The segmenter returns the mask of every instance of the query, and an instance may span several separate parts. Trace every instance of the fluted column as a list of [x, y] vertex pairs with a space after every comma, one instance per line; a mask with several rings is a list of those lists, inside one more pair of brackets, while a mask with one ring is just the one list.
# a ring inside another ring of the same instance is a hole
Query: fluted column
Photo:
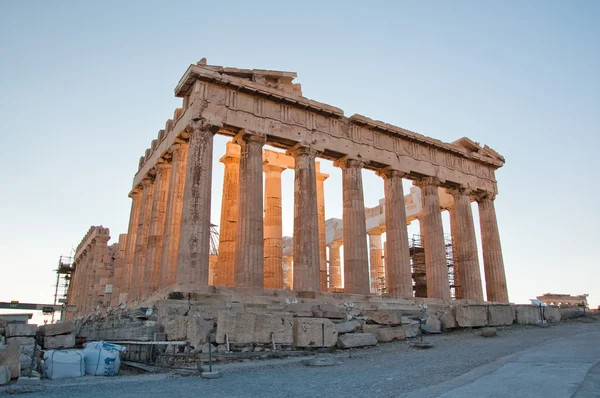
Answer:
[[140, 214], [138, 224], [133, 265], [132, 276], [128, 301], [131, 301], [141, 297], [143, 289], [143, 280], [149, 276], [144, 273], [145, 262], [147, 254], [148, 240], [154, 191], [154, 180], [148, 178], [142, 179], [142, 197]]
[[316, 151], [306, 146], [296, 145], [287, 152], [295, 158], [294, 201], [294, 222], [293, 251], [294, 255], [293, 278], [295, 291], [311, 291], [316, 292], [320, 290], [320, 262], [318, 220], [318, 204], [316, 188], [316, 174], [315, 161]]
[[181, 222], [177, 262], [176, 284], [183, 285], [208, 286], [209, 261], [210, 249], [210, 227], [212, 170], [213, 142], [214, 134], [218, 131], [218, 127], [210, 124], [205, 119], [198, 119], [190, 122], [187, 128], [189, 139]]
[[187, 156], [188, 154], [188, 144], [181, 142], [171, 146], [172, 155], [171, 162], [171, 168], [164, 231], [161, 256], [159, 289], [162, 289], [174, 285], [176, 281], [177, 261], [180, 233], [182, 214], [182, 209], [184, 194]]
[[454, 196], [454, 217], [456, 226], [453, 231], [457, 236], [457, 247], [455, 248], [453, 242], [453, 253], [456, 252], [459, 268], [460, 298], [478, 301], [483, 301], [483, 293], [476, 237], [470, 198], [471, 190], [460, 188], [448, 190]]
[[265, 163], [263, 167], [265, 174], [265, 184], [264, 237], [264, 287], [268, 289], [283, 289], [282, 252], [282, 207], [281, 174], [286, 168]]
[[107, 283], [107, 279], [108, 273], [106, 267], [108, 248], [107, 244], [111, 236], [100, 235], [95, 237], [94, 242], [95, 240], [92, 268], [93, 266], [93, 276], [91, 286], [91, 311], [95, 311], [98, 306], [103, 306], [104, 302], [105, 287]]
[[509, 303], [504, 265], [499, 233], [494, 203], [496, 195], [485, 193], [477, 196], [479, 210], [485, 277], [486, 283], [487, 301], [505, 303]]
[[240, 158], [239, 153], [240, 149], [238, 145], [232, 142], [228, 142], [226, 153], [220, 160], [225, 166], [222, 193], [221, 216], [220, 220], [219, 241], [219, 253], [217, 263], [217, 267], [215, 285], [231, 286], [235, 286], [235, 254], [238, 219], [239, 178]]
[[118, 242], [117, 257], [115, 261], [115, 268], [113, 272], [111, 304], [113, 308], [117, 306], [121, 303], [120, 299], [123, 286], [123, 282], [125, 269], [125, 264], [124, 264], [127, 240], [127, 234], [120, 234]]
[[342, 242], [340, 241], [332, 241], [329, 245], [329, 261], [330, 283], [330, 287], [338, 289], [343, 288], [342, 283], [342, 275], [340, 249]]
[[320, 172], [320, 163], [316, 161], [316, 188], [317, 198], [318, 220], [319, 247], [320, 261], [320, 291], [328, 291], [327, 265], [325, 217], [325, 205], [324, 182], [330, 175]]
[[346, 293], [363, 294], [369, 294], [370, 287], [369, 282], [368, 257], [365, 211], [362, 178], [362, 168], [365, 162], [345, 157], [336, 161], [334, 165], [342, 169], [343, 205], [343, 217], [344, 285]]
[[264, 288], [264, 235], [263, 212], [263, 189], [262, 148], [265, 142], [265, 137], [242, 132], [234, 138], [241, 148], [239, 176], [239, 208], [238, 213], [239, 217], [237, 229], [235, 275], [236, 286]]
[[463, 299], [462, 282], [461, 269], [459, 255], [460, 250], [458, 245], [460, 245], [458, 227], [456, 217], [456, 212], [453, 203], [448, 209], [450, 221], [451, 236], [452, 248], [452, 259], [453, 271], [455, 294], [455, 299]]
[[437, 298], [446, 300], [450, 300], [450, 291], [448, 277], [448, 270], [446, 260], [445, 243], [444, 239], [438, 191], [439, 181], [431, 176], [417, 181], [416, 185], [421, 188], [422, 214], [420, 220], [421, 235], [423, 239], [426, 265], [427, 291], [428, 298]]
[[377, 172], [384, 180], [385, 204], [386, 236], [385, 268], [386, 296], [413, 297], [413, 290], [407, 227], [407, 222], [402, 181], [403, 173], [399, 171], [387, 168]]
[[171, 165], [168, 163], [158, 163], [155, 167], [156, 171], [155, 184], [151, 214], [150, 219], [150, 226], [148, 240], [143, 283], [142, 296], [147, 296], [158, 290], [160, 279], [160, 269], [165, 222], [166, 216], [168, 193]]
[[127, 301], [131, 287], [131, 283], [133, 274], [133, 266], [138, 227], [141, 208], [141, 204], [142, 194], [140, 188], [134, 188], [129, 195], [132, 200], [125, 252], [123, 278], [119, 296], [119, 302], [122, 303]]
[[382, 235], [381, 237], [383, 231], [376, 229], [368, 232], [369, 242], [370, 264], [370, 288], [371, 294], [378, 294], [378, 273], [383, 264], [383, 258]]
[[291, 290], [293, 289], [293, 256], [289, 255], [288, 256], [284, 256], [282, 260], [283, 278], [284, 287]]

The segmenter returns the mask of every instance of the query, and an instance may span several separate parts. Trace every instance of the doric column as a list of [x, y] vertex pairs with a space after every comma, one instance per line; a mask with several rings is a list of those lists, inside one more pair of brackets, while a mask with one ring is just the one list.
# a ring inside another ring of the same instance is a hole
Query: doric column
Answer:
[[456, 212], [453, 203], [448, 209], [450, 221], [451, 236], [452, 248], [452, 259], [453, 273], [455, 292], [455, 299], [463, 299], [462, 282], [461, 269], [459, 257], [459, 251], [460, 253], [459, 244], [460, 246], [458, 227], [456, 217]]
[[165, 222], [167, 206], [168, 192], [171, 167], [170, 163], [158, 163], [155, 167], [156, 171], [155, 184], [151, 214], [148, 242], [142, 293], [142, 296], [147, 296], [158, 290], [160, 279], [160, 270]]
[[115, 261], [115, 268], [113, 272], [111, 304], [111, 306], [114, 307], [118, 306], [121, 302], [120, 300], [121, 296], [121, 292], [123, 287], [123, 281], [125, 269], [124, 270], [125, 265], [124, 262], [126, 249], [127, 239], [127, 234], [120, 234], [118, 242], [117, 257]]
[[265, 173], [265, 183], [264, 232], [264, 287], [268, 289], [283, 289], [282, 253], [282, 204], [281, 181], [281, 174], [286, 168], [265, 163], [262, 166]]
[[341, 265], [340, 248], [343, 242], [339, 241], [332, 241], [329, 245], [329, 263], [330, 283], [330, 287], [338, 289], [342, 288], [342, 272]]
[[458, 283], [460, 287], [460, 298], [478, 301], [483, 301], [483, 293], [476, 237], [470, 198], [471, 191], [463, 188], [457, 188], [449, 190], [454, 199], [454, 221], [455, 227], [452, 232], [457, 234], [456, 239], [453, 238], [453, 253], [458, 262], [459, 270], [459, 278]]
[[294, 255], [293, 278], [295, 291], [311, 291], [316, 292], [320, 290], [320, 260], [318, 226], [318, 207], [317, 202], [315, 161], [316, 151], [308, 147], [299, 144], [287, 151], [295, 160], [294, 201], [294, 222], [293, 251]]
[[450, 300], [450, 291], [448, 277], [448, 269], [446, 261], [445, 243], [444, 239], [438, 191], [439, 182], [436, 178], [428, 177], [417, 181], [415, 184], [421, 188], [422, 214], [420, 220], [421, 235], [423, 239], [423, 243], [425, 254], [427, 286], [427, 292], [428, 298], [437, 298], [446, 300]]
[[487, 193], [476, 196], [478, 202], [483, 254], [485, 277], [486, 283], [487, 301], [505, 303], [509, 303], [504, 265], [496, 214], [494, 205], [495, 195]]
[[380, 269], [383, 265], [383, 258], [382, 235], [383, 230], [376, 229], [368, 232], [369, 242], [370, 264], [370, 290], [371, 294], [378, 294], [378, 273]]
[[138, 224], [133, 265], [132, 276], [128, 301], [131, 301], [141, 297], [143, 285], [143, 280], [148, 276], [144, 274], [144, 269], [147, 252], [148, 239], [150, 227], [150, 222], [154, 191], [154, 180], [148, 178], [142, 179], [142, 197], [140, 214]]
[[387, 168], [377, 172], [384, 180], [385, 204], [386, 238], [385, 268], [386, 296], [395, 296], [408, 298], [413, 297], [413, 290], [407, 227], [406, 210], [405, 206], [402, 179], [405, 173]]
[[240, 149], [238, 145], [233, 142], [228, 142], [226, 153], [220, 160], [225, 166], [223, 183], [221, 213], [219, 236], [219, 253], [217, 263], [216, 279], [215, 285], [235, 286], [235, 252], [238, 217], [239, 175], [240, 160], [239, 153]]
[[170, 149], [172, 153], [170, 178], [168, 192], [167, 207], [165, 219], [164, 234], [161, 256], [159, 289], [162, 289], [174, 285], [176, 281], [177, 261], [180, 233], [185, 182], [186, 168], [188, 149], [188, 144], [182, 142], [172, 145]]
[[293, 289], [293, 256], [290, 255], [283, 257], [282, 262], [283, 275], [283, 279], [284, 287], [291, 290]]
[[236, 241], [235, 284], [241, 287], [264, 287], [264, 235], [263, 212], [263, 181], [262, 158], [262, 148], [266, 140], [263, 136], [255, 135], [244, 132], [240, 132], [234, 140], [241, 146], [239, 177], [239, 208], [238, 212], [239, 216]]
[[119, 302], [122, 303], [127, 301], [131, 286], [131, 282], [133, 274], [133, 265], [139, 220], [140, 215], [142, 194], [140, 188], [134, 188], [129, 195], [132, 200], [126, 245], [125, 257], [123, 261], [124, 265], [123, 278], [120, 293]]
[[330, 175], [320, 172], [320, 163], [316, 161], [316, 188], [317, 198], [318, 220], [319, 249], [320, 259], [320, 291], [328, 291], [327, 270], [326, 236], [325, 221], [325, 205], [324, 182]]
[[213, 145], [213, 136], [219, 130], [218, 126], [209, 124], [206, 119], [198, 119], [190, 122], [186, 130], [189, 135], [188, 154], [186, 168], [184, 194], [183, 199], [177, 262], [176, 283], [182, 285], [208, 286], [208, 281], [210, 246], [210, 228], [212, 167]]
[[370, 287], [369, 282], [368, 257], [365, 211], [362, 178], [362, 168], [365, 162], [345, 157], [336, 161], [334, 165], [342, 169], [343, 205], [343, 221], [344, 283], [345, 293], [364, 294], [369, 294]]
[[95, 236], [95, 241], [93, 259], [93, 277], [91, 291], [91, 311], [94, 311], [99, 305], [103, 306], [104, 302], [105, 288], [107, 281], [108, 272], [106, 264], [108, 260], [108, 248], [107, 244], [111, 236], [103, 235]]

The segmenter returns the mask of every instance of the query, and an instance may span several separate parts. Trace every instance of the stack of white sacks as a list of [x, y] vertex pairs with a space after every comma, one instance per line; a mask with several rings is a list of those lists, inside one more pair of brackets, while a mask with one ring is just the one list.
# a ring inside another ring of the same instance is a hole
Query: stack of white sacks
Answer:
[[78, 377], [85, 375], [106, 376], [114, 376], [118, 374], [120, 367], [120, 352], [124, 351], [125, 347], [101, 341], [87, 343], [85, 350], [49, 350], [44, 353], [44, 361], [43, 368], [44, 376], [50, 379], [56, 379]]

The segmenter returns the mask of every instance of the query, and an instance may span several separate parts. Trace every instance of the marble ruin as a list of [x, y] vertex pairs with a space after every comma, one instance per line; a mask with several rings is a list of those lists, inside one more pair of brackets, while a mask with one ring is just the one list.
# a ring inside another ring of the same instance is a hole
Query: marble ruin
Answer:
[[[509, 300], [494, 201], [498, 190], [495, 171], [504, 165], [504, 158], [492, 149], [465, 138], [447, 143], [357, 114], [346, 117], [341, 109], [305, 98], [293, 72], [240, 69], [209, 65], [203, 60], [187, 69], [174, 91], [183, 101], [140, 159], [130, 192], [131, 208], [128, 231], [118, 236], [118, 243], [108, 247], [109, 229], [93, 226], [76, 250], [74, 276], [68, 293], [69, 304], [78, 306], [78, 317], [100, 308], [137, 305], [170, 292], [212, 292], [211, 286], [254, 292], [269, 290], [296, 292], [306, 296], [333, 292], [360, 295], [380, 294], [405, 299], [415, 297], [415, 285], [407, 225], [418, 219], [422, 242], [424, 290], [420, 296], [449, 302], [453, 288], [457, 299], [484, 302], [484, 288], [488, 302], [507, 304]], [[225, 167], [217, 256], [211, 252], [211, 191], [214, 137], [215, 133], [231, 137], [221, 161]], [[324, 189], [328, 175], [321, 172], [318, 159], [332, 160], [342, 173], [343, 219], [325, 220]], [[282, 199], [281, 174], [289, 169], [294, 171], [294, 224], [292, 237], [282, 237]], [[364, 208], [362, 169], [374, 170], [384, 184], [385, 198], [373, 209]], [[446, 247], [441, 211], [450, 211], [454, 281], [449, 281]], [[485, 275], [482, 281], [471, 202], [478, 203]], [[406, 197], [402, 182], [410, 179], [414, 185]], [[377, 280], [384, 280], [385, 290], [378, 289]], [[265, 144], [281, 151], [264, 149]]]

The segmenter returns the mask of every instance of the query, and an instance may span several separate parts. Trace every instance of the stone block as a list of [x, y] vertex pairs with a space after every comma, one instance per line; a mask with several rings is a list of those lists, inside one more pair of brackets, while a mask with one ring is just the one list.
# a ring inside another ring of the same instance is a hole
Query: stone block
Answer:
[[403, 324], [400, 326], [404, 329], [405, 338], [412, 338], [418, 336], [420, 327], [418, 321], [413, 321], [409, 324]]
[[217, 323], [216, 342], [220, 344], [225, 343], [225, 335], [228, 334], [230, 343], [272, 343], [272, 334], [276, 344], [292, 344], [293, 340], [293, 316], [289, 313], [263, 314], [258, 314], [239, 311], [220, 311], [218, 317]]
[[338, 340], [338, 333], [333, 322], [325, 318], [294, 318], [293, 337], [293, 345], [296, 347], [322, 347], [322, 336], [323, 324], [324, 326], [324, 343], [325, 347], [330, 347], [335, 345]]
[[398, 325], [402, 324], [402, 313], [397, 310], [381, 310], [379, 311], [367, 311], [363, 314], [367, 317], [367, 323], [374, 323], [382, 325]]
[[497, 335], [497, 331], [496, 328], [490, 327], [485, 327], [481, 329], [481, 335], [484, 337], [493, 337]]
[[560, 322], [561, 320], [561, 313], [559, 308], [557, 307], [545, 307], [544, 310], [544, 316], [546, 321], [552, 323]]
[[288, 304], [284, 307], [283, 311], [287, 312], [291, 312], [296, 317], [312, 317], [313, 313], [310, 305], [309, 304], [301, 303], [291, 303], [293, 304]]
[[203, 319], [198, 317], [189, 317], [187, 324], [187, 334], [186, 340], [190, 342], [190, 345], [196, 348], [201, 347], [207, 340], [210, 335], [213, 331], [213, 324], [207, 322]]
[[425, 325], [431, 330], [437, 332], [441, 332], [442, 328], [442, 324], [438, 317], [435, 315], [429, 315], [426, 320]]
[[44, 337], [44, 349], [46, 350], [66, 348], [71, 348], [75, 346], [75, 334], [71, 332], [71, 334], [51, 336]]
[[518, 324], [537, 324], [541, 319], [541, 315], [539, 307], [534, 305], [515, 305], [516, 316], [516, 320]]
[[488, 321], [490, 326], [507, 326], [513, 324], [516, 316], [514, 307], [510, 305], [505, 305], [489, 304], [488, 307], [488, 311], [489, 317]]
[[347, 334], [343, 334], [338, 336], [338, 346], [341, 348], [354, 348], [368, 346], [372, 346], [377, 344], [377, 339], [375, 335], [371, 333], [351, 333]]
[[456, 319], [456, 317], [453, 310], [448, 310], [439, 316], [440, 321], [442, 326], [442, 330], [457, 328], [458, 326]]
[[35, 338], [33, 337], [11, 337], [7, 339], [7, 344], [11, 344], [24, 345], [33, 346], [35, 343]]
[[311, 307], [312, 316], [320, 318], [339, 319], [346, 319], [347, 315], [344, 309], [338, 309], [338, 308], [330, 304], [320, 304]]
[[185, 341], [187, 337], [187, 333], [188, 317], [184, 316], [176, 316], [176, 317], [167, 322], [164, 326], [164, 332], [166, 335], [168, 341]]
[[382, 342], [382, 343], [394, 341], [405, 340], [405, 334], [404, 330], [402, 326], [397, 326], [393, 327], [383, 326], [375, 329], [373, 334], [376, 336], [378, 342]]
[[9, 368], [12, 378], [17, 378], [20, 374], [20, 360], [19, 362], [20, 350], [19, 345], [15, 344], [6, 345], [0, 346], [0, 366], [3, 365], [7, 366]]
[[361, 328], [361, 323], [356, 320], [349, 320], [351, 321], [344, 322], [337, 324], [335, 324], [335, 328], [338, 333], [340, 334], [353, 332]]
[[455, 308], [455, 311], [457, 324], [461, 327], [478, 327], [487, 326], [487, 305], [460, 305]]
[[8, 366], [4, 365], [0, 365], [0, 386], [8, 384], [11, 378], [11, 372]]
[[37, 325], [33, 324], [9, 324], [6, 330], [6, 337], [35, 336], [37, 331]]
[[73, 321], [64, 321], [54, 324], [48, 324], [40, 326], [40, 332], [45, 336], [53, 336], [58, 335], [69, 334], [73, 332], [74, 326]]

